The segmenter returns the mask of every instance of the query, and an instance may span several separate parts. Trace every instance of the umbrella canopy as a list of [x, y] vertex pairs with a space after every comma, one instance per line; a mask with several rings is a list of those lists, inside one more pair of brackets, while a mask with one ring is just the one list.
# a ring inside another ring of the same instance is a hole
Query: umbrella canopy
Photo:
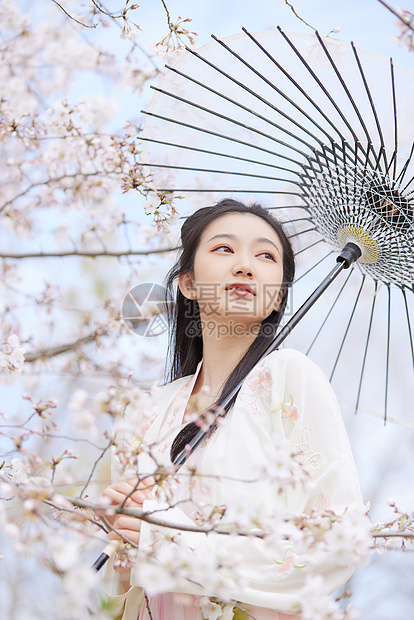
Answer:
[[224, 40], [215, 40], [197, 51], [188, 50], [174, 67], [170, 66], [147, 111], [143, 136], [142, 162], [153, 176], [153, 183], [159, 192], [176, 192], [184, 197], [181, 211], [184, 215], [225, 195], [242, 196], [250, 201], [260, 195], [285, 222], [298, 256], [301, 287], [293, 289], [293, 306], [298, 306], [318, 278], [327, 273], [329, 258], [349, 241], [359, 244], [363, 255], [335, 291], [331, 291], [291, 337], [290, 344], [312, 355], [336, 383], [344, 398], [355, 409], [365, 409], [396, 419], [409, 419], [408, 409], [414, 398], [414, 254], [414, 130], [414, 75], [389, 61], [360, 50], [353, 45], [318, 35], [286, 34], [280, 29], [252, 35], [247, 31]]

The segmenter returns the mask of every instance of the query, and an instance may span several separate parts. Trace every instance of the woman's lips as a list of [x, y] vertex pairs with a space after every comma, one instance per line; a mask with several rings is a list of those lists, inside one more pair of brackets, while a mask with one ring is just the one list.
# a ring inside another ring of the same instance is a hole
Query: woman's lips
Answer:
[[238, 296], [247, 297], [254, 297], [255, 295], [254, 291], [253, 290], [250, 286], [246, 285], [247, 286], [239, 285], [231, 285], [226, 288], [227, 292], [234, 294]]

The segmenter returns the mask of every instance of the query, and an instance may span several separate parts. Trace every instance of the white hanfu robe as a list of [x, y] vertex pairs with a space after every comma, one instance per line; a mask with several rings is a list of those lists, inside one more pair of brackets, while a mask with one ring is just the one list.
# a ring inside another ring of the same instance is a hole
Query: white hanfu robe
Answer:
[[[194, 505], [199, 501], [214, 506], [231, 506], [245, 496], [264, 514], [285, 513], [289, 515], [308, 514], [329, 509], [340, 515], [346, 510], [364, 511], [358, 475], [336, 397], [324, 373], [304, 355], [294, 350], [284, 349], [272, 353], [254, 367], [244, 381], [235, 403], [222, 425], [194, 453], [179, 472], [185, 473], [195, 466], [200, 477], [181, 477], [177, 493], [178, 505], [158, 514], [161, 519], [172, 524], [194, 524]], [[329, 594], [345, 583], [355, 570], [355, 566], [342, 565], [330, 554], [322, 555], [318, 562], [296, 566], [292, 560], [291, 546], [282, 544], [279, 557], [270, 557], [265, 542], [251, 537], [234, 537], [176, 530], [141, 522], [140, 549], [148, 548], [154, 534], [174, 536], [196, 554], [206, 557], [225, 552], [227, 544], [237, 556], [237, 564], [232, 569], [244, 584], [236, 599], [242, 605], [294, 614], [300, 604], [300, 592], [309, 576], [319, 575], [323, 576], [325, 593]], [[201, 361], [195, 374], [175, 381], [160, 388], [156, 396], [158, 413], [143, 437], [144, 444], [154, 443], [154, 453], [159, 462], [168, 464], [171, 443], [182, 426], [185, 409], [201, 366]], [[312, 485], [289, 487], [280, 493], [258, 472], [269, 467], [269, 453], [263, 447], [277, 437], [290, 440], [295, 451], [300, 452], [300, 461], [312, 480]], [[104, 576], [104, 590], [108, 596], [119, 602], [119, 609], [126, 601], [122, 620], [136, 620], [143, 601], [138, 566], [131, 571], [130, 588], [127, 592], [120, 591], [117, 572], [113, 568], [113, 561], [109, 561]], [[203, 576], [195, 574], [181, 582], [175, 591], [195, 596], [217, 596], [216, 592], [203, 590]], [[145, 500], [144, 510], [152, 510], [162, 505], [156, 500]], [[191, 480], [191, 496], [194, 502], [186, 502], [190, 491], [183, 480]], [[139, 464], [140, 474], [150, 465], [145, 460]], [[114, 460], [114, 479], [119, 475], [119, 464]], [[171, 619], [184, 620], [184, 615], [179, 616], [171, 610]], [[137, 419], [137, 434], [142, 423]]]

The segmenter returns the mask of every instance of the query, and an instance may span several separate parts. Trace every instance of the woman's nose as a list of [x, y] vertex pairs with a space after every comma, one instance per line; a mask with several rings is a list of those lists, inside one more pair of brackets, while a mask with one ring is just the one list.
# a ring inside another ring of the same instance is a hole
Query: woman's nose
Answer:
[[234, 266], [232, 272], [234, 276], [239, 275], [245, 276], [248, 277], [253, 277], [253, 269], [245, 263], [244, 265], [239, 263], [239, 264]]

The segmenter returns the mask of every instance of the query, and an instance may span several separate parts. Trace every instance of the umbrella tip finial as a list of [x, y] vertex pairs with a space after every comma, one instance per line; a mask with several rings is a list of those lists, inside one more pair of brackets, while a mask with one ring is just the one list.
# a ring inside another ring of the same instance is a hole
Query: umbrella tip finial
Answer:
[[345, 263], [345, 268], [348, 268], [361, 257], [362, 253], [361, 248], [356, 244], [352, 242], [348, 242], [344, 247], [340, 253], [337, 258], [337, 262], [341, 262]]

